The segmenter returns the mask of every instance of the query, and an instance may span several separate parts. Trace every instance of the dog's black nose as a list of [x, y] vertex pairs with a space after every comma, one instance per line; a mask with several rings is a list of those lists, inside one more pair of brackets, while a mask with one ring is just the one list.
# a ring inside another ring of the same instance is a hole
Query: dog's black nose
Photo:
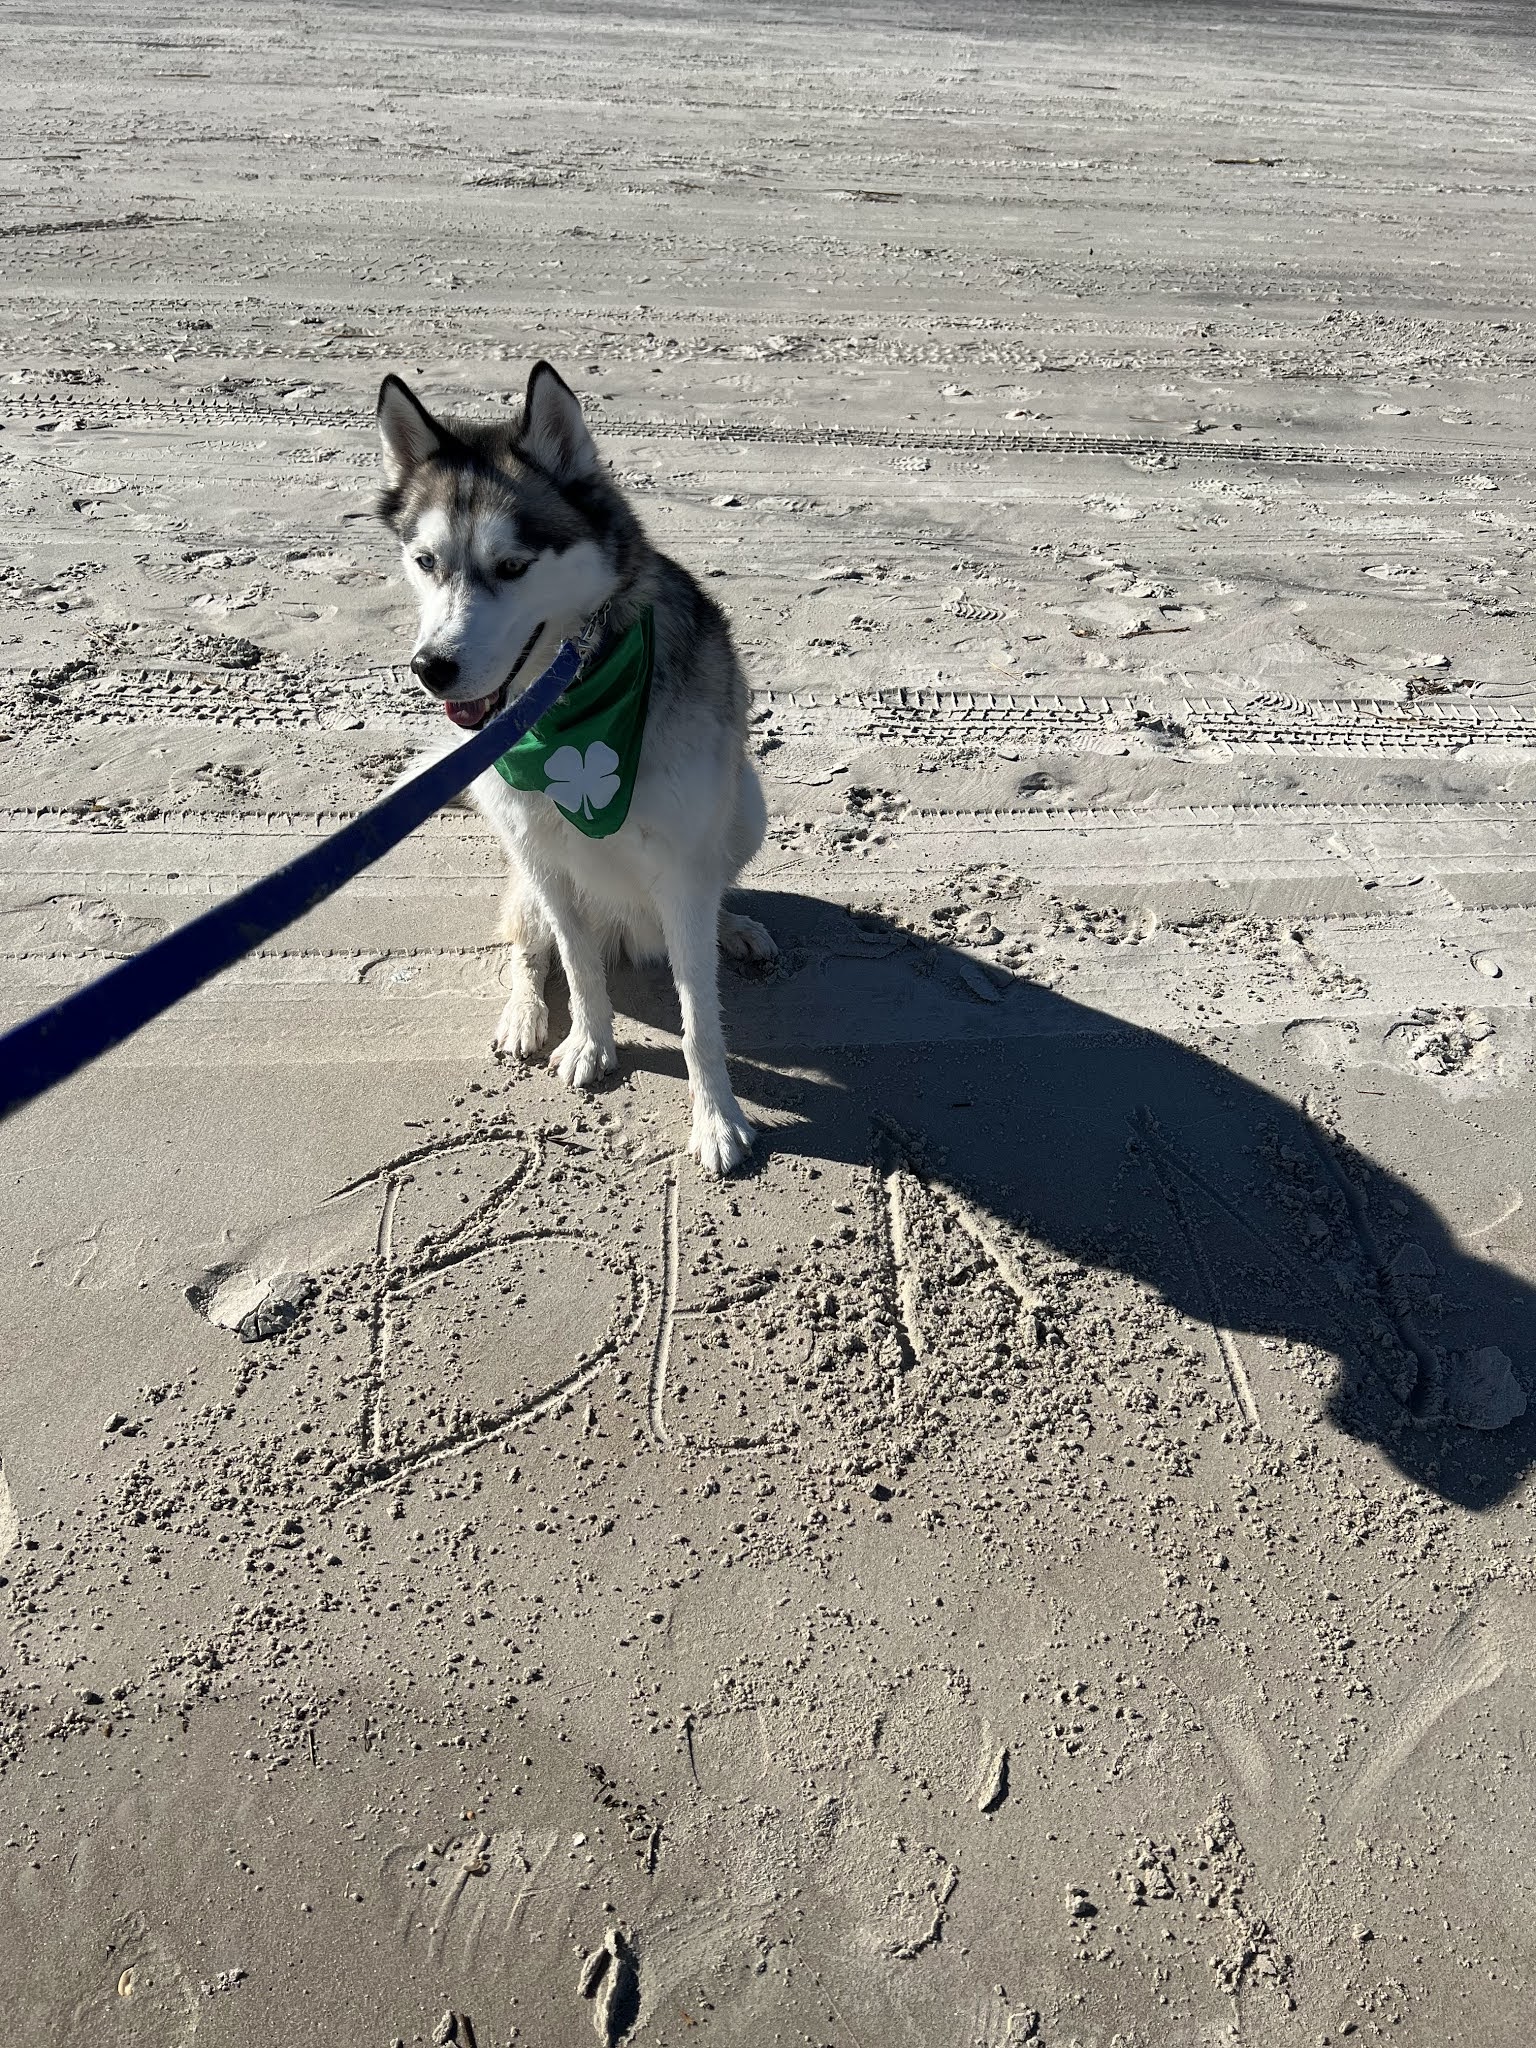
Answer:
[[444, 693], [453, 686], [459, 676], [459, 664], [451, 658], [427, 654], [417, 654], [411, 661], [411, 669], [429, 690], [438, 694]]

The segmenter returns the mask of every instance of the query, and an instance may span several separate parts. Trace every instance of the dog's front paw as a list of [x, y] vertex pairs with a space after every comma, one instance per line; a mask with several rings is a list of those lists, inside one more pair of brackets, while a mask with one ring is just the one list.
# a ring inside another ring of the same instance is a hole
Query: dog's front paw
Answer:
[[611, 1039], [602, 1043], [585, 1031], [574, 1029], [550, 1056], [549, 1066], [566, 1085], [576, 1089], [590, 1089], [617, 1065], [616, 1051]]
[[521, 1059], [529, 1059], [544, 1046], [548, 1033], [548, 1009], [542, 998], [528, 994], [513, 995], [504, 1007], [492, 1043], [493, 1054], [498, 1058], [511, 1055]]
[[736, 1101], [728, 1096], [723, 1104], [695, 1101], [689, 1150], [707, 1173], [717, 1176], [729, 1174], [747, 1157], [755, 1141], [755, 1131]]
[[768, 929], [755, 919], [738, 913], [722, 911], [719, 920], [719, 948], [727, 957], [741, 962], [761, 965], [776, 960], [780, 950]]

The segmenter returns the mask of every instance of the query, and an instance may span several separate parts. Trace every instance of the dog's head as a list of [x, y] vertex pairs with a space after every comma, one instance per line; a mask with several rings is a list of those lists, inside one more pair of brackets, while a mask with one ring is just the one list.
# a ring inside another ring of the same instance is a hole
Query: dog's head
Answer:
[[377, 409], [386, 478], [379, 511], [401, 541], [405, 573], [420, 602], [420, 625], [410, 667], [457, 725], [473, 731], [501, 707], [512, 684], [538, 675], [558, 646], [629, 580], [638, 543], [639, 527], [600, 462], [576, 397], [549, 364], [540, 361], [531, 372], [521, 418], [509, 426], [435, 419], [396, 375], [384, 378]]

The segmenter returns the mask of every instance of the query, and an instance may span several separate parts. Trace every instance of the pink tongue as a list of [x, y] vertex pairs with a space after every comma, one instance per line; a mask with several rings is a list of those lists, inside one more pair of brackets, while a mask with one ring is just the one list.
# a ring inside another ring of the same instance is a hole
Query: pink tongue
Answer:
[[491, 706], [495, 693], [478, 700], [445, 703], [444, 708], [449, 719], [460, 727], [473, 729], [483, 722]]

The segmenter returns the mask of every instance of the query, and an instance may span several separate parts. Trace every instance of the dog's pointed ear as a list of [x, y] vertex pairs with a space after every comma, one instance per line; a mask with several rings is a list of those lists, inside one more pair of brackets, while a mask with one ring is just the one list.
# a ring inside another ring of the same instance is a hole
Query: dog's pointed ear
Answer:
[[583, 417], [577, 397], [548, 362], [540, 361], [531, 370], [526, 393], [519, 442], [528, 455], [563, 485], [596, 474], [599, 464], [597, 451]]
[[387, 480], [396, 489], [416, 468], [444, 446], [449, 436], [398, 376], [386, 375], [378, 395], [377, 416]]

